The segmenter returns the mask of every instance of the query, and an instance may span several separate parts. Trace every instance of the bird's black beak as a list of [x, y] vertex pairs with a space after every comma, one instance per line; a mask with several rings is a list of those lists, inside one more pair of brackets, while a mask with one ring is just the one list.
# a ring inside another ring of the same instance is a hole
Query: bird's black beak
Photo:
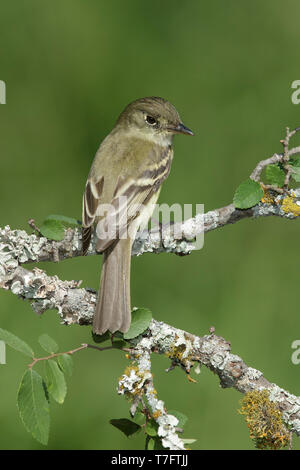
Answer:
[[174, 132], [184, 134], [193, 136], [194, 134], [192, 130], [191, 130], [182, 123], [179, 124], [174, 128]]

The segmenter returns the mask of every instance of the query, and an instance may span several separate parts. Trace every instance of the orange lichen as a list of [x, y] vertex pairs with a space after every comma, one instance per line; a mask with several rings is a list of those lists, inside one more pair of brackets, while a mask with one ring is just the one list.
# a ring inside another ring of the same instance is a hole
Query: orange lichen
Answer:
[[275, 200], [274, 201], [274, 197], [269, 191], [265, 190], [264, 192], [264, 196], [261, 198], [261, 202], [268, 204], [274, 204]]
[[189, 375], [191, 374], [187, 374], [187, 377], [189, 381], [193, 383], [197, 383], [198, 382]]

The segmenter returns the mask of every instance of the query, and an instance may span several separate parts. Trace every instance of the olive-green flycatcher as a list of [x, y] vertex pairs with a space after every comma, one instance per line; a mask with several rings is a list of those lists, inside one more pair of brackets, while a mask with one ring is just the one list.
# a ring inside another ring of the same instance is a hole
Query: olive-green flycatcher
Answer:
[[120, 115], [112, 131], [101, 144], [97, 152], [88, 177], [83, 198], [83, 255], [87, 252], [90, 242], [93, 224], [97, 222], [97, 251], [103, 254], [103, 261], [100, 285], [93, 323], [93, 333], [101, 335], [108, 330], [112, 333], [116, 331], [127, 332], [130, 326], [131, 318], [130, 285], [130, 271], [131, 247], [139, 227], [146, 226], [153, 211], [163, 182], [169, 174], [173, 156], [173, 136], [179, 133], [193, 135], [192, 131], [184, 126], [174, 106], [164, 99], [157, 97], [146, 97], [130, 103]]

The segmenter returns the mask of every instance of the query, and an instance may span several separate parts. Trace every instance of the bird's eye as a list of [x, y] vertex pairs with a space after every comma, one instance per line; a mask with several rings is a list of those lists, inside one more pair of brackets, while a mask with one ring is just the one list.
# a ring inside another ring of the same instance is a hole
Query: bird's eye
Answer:
[[153, 125], [157, 124], [157, 123], [156, 119], [149, 115], [147, 115], [146, 118], [146, 122], [151, 125]]

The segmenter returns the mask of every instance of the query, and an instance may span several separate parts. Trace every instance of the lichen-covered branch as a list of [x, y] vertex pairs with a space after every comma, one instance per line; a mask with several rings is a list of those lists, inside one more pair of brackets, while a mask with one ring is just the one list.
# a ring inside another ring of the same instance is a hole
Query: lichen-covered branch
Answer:
[[221, 337], [217, 336], [212, 332], [211, 334], [199, 337], [170, 326], [164, 323], [153, 320], [147, 332], [144, 336], [131, 341], [135, 351], [138, 350], [141, 356], [143, 351], [151, 351], [155, 353], [162, 354], [170, 358], [172, 365], [171, 369], [176, 365], [181, 367], [188, 375], [188, 379], [192, 367], [198, 364], [205, 366], [219, 376], [221, 386], [224, 388], [232, 387], [243, 394], [255, 390], [259, 391], [268, 390], [270, 400], [278, 403], [279, 407], [283, 414], [283, 419], [293, 432], [300, 436], [300, 397], [291, 394], [277, 385], [270, 382], [265, 378], [262, 372], [249, 366], [238, 356], [231, 353], [230, 343]]
[[154, 388], [153, 377], [151, 371], [151, 347], [148, 347], [147, 342], [136, 342], [131, 352], [131, 356], [134, 365], [127, 367], [124, 373], [119, 380], [118, 393], [127, 397], [132, 401], [132, 405], [130, 409], [131, 415], [135, 415], [138, 405], [142, 402], [144, 406], [144, 396], [147, 400], [147, 403], [150, 408], [151, 417], [155, 420], [158, 426], [157, 435], [161, 438], [163, 447], [173, 450], [183, 450], [185, 449], [183, 440], [178, 436], [178, 420], [175, 416], [168, 414], [164, 402], [158, 398], [156, 389]]
[[[204, 233], [235, 223], [246, 218], [256, 218], [272, 216], [276, 216], [292, 220], [298, 218], [300, 214], [300, 188], [281, 194], [277, 194], [271, 191], [266, 191], [265, 196], [260, 203], [253, 207], [245, 210], [236, 209], [233, 204], [198, 215], [181, 223], [179, 228], [175, 225], [165, 226], [160, 230], [145, 231], [135, 240], [132, 252], [135, 257], [148, 252], [156, 253], [167, 252], [183, 255], [191, 253], [195, 248], [193, 240], [204, 231]], [[81, 256], [81, 229], [67, 229], [63, 240], [58, 242], [33, 234], [29, 234], [24, 230], [13, 230], [7, 226], [0, 229], [0, 277], [5, 276], [6, 272], [20, 265], [33, 262], [50, 261], [58, 262], [65, 259]], [[96, 255], [95, 236], [92, 240], [88, 253], [90, 255]], [[182, 233], [181, 238], [176, 238], [176, 233]]]
[[[176, 432], [176, 420], [168, 414], [162, 401], [158, 399], [154, 389], [151, 371], [150, 357], [151, 353], [163, 354], [170, 359], [172, 366], [170, 370], [176, 366], [180, 366], [190, 379], [190, 372], [197, 363], [205, 366], [218, 375], [222, 387], [232, 387], [243, 394], [252, 390], [262, 390], [267, 389], [270, 393], [270, 400], [278, 403], [283, 413], [284, 420], [296, 434], [300, 436], [300, 397], [296, 397], [277, 385], [271, 383], [264, 377], [263, 373], [245, 364], [240, 357], [231, 353], [230, 344], [222, 338], [212, 333], [203, 337], [199, 337], [168, 325], [162, 322], [152, 320], [149, 328], [144, 335], [130, 341], [132, 359], [136, 362], [135, 372], [121, 377], [118, 391], [132, 393], [133, 398], [137, 396], [136, 390], [138, 386], [146, 394], [147, 400], [151, 407], [152, 415], [157, 420], [161, 436], [170, 448], [179, 449], [182, 443]], [[50, 308], [57, 309], [63, 322], [67, 324], [91, 325], [96, 299], [96, 293], [88, 289], [78, 288], [77, 281], [60, 281], [57, 276], [48, 276], [42, 271], [36, 268], [32, 272], [21, 267], [17, 267], [9, 277], [1, 281], [0, 287], [10, 290], [21, 297], [29, 300], [37, 313], [41, 313]]]
[[[183, 440], [178, 436], [177, 419], [168, 413], [162, 400], [158, 399], [154, 386], [151, 370], [151, 354], [156, 353], [166, 355], [172, 362], [169, 371], [178, 365], [184, 370], [189, 380], [194, 381], [189, 374], [194, 365], [204, 365], [218, 375], [222, 387], [232, 387], [241, 392], [268, 390], [270, 400], [278, 403], [286, 423], [294, 433], [300, 436], [300, 398], [269, 382], [260, 371], [246, 365], [240, 357], [231, 353], [229, 343], [212, 332], [208, 335], [199, 337], [157, 321], [153, 320], [148, 329], [142, 336], [130, 341], [130, 355], [134, 365], [126, 370], [119, 381], [119, 393], [132, 397], [131, 413], [134, 415], [140, 400], [145, 396], [151, 409], [151, 415], [158, 425], [158, 434], [162, 440], [164, 447], [171, 449], [184, 449]], [[52, 241], [41, 236], [32, 219], [29, 224], [38, 234], [29, 234], [23, 230], [13, 230], [8, 226], [0, 229], [0, 288], [8, 290], [31, 303], [33, 309], [38, 315], [49, 309], [57, 309], [62, 323], [88, 325], [92, 323], [97, 294], [94, 290], [80, 288], [81, 281], [62, 281], [56, 276], [50, 276], [36, 267], [31, 271], [24, 268], [27, 263], [46, 261], [58, 262], [64, 259], [81, 256], [82, 246], [81, 229], [66, 229], [63, 241]], [[264, 196], [258, 204], [248, 209], [242, 210], [235, 208], [233, 204], [195, 216], [179, 224], [169, 225], [139, 234], [134, 243], [132, 254], [138, 256], [147, 252], [157, 253], [170, 252], [180, 255], [190, 254], [195, 248], [193, 241], [199, 235], [237, 222], [245, 218], [255, 218], [273, 216], [296, 220], [300, 215], [300, 188], [287, 190], [291, 174], [290, 157], [300, 153], [300, 146], [289, 150], [289, 140], [300, 128], [290, 132], [288, 128], [286, 136], [282, 143], [285, 151], [260, 162], [253, 171], [250, 177], [255, 181], [259, 181], [263, 170], [268, 164], [281, 163], [285, 172], [285, 179], [283, 189], [263, 185]], [[87, 254], [96, 255], [95, 237], [93, 237]]]
[[5, 275], [0, 276], [0, 288], [7, 290], [30, 302], [33, 309], [37, 314], [41, 314], [50, 309], [57, 309], [63, 323], [68, 324], [76, 324], [85, 325], [91, 323], [96, 303], [96, 299], [97, 293], [91, 289], [84, 289], [79, 287], [81, 281], [62, 281], [56, 276], [49, 276], [43, 271], [37, 268], [30, 271], [20, 266], [18, 266]]

